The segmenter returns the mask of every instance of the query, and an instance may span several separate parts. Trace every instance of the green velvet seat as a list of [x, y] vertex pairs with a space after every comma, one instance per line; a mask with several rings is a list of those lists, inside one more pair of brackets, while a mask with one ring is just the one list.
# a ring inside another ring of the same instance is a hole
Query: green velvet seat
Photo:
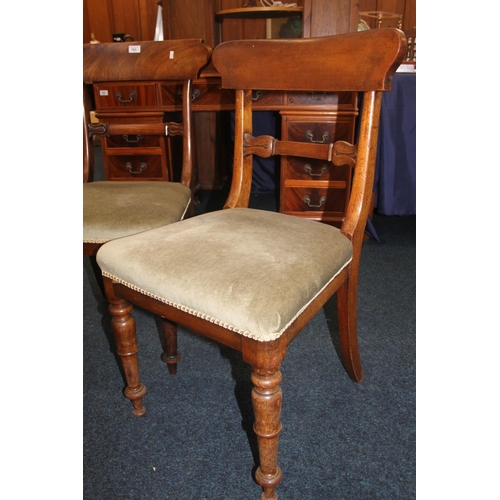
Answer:
[[183, 219], [191, 202], [191, 189], [179, 183], [169, 182], [139, 182], [102, 181], [83, 184], [83, 242], [101, 244], [117, 238], [130, 235], [169, 224]]
[[175, 224], [145, 232], [130, 238], [123, 238], [104, 245], [97, 254], [97, 261], [103, 275], [163, 302], [258, 341], [268, 341], [277, 339], [309, 303], [350, 263], [352, 256], [352, 243], [337, 228], [307, 220], [268, 211], [236, 208], [206, 214]]

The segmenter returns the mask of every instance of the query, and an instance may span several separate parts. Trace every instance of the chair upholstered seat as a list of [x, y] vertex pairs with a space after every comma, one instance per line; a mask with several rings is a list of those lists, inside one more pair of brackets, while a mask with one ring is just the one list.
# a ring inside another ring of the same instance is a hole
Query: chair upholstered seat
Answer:
[[101, 181], [83, 184], [83, 243], [104, 243], [111, 240], [166, 225], [183, 219], [191, 200], [191, 189], [179, 183], [169, 182], [156, 182]]
[[235, 208], [210, 213], [107, 243], [97, 252], [97, 260], [104, 276], [195, 316], [201, 317], [242, 335], [260, 341], [276, 340], [298, 315], [352, 259], [351, 241], [336, 228], [325, 224], [267, 211]]

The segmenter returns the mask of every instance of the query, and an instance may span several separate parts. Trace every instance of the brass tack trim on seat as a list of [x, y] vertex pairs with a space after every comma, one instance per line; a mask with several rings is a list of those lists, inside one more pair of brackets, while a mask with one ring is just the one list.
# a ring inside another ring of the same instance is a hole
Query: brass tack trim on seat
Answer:
[[104, 239], [94, 238], [90, 238], [88, 239], [83, 239], [83, 243], [96, 244], [103, 244], [111, 240], [108, 238]]
[[182, 311], [199, 318], [222, 327], [243, 336], [262, 342], [268, 342], [278, 339], [295, 320], [324, 289], [351, 263], [352, 256], [325, 285], [318, 291], [316, 295], [312, 297], [310, 301], [302, 307], [292, 319], [277, 333], [267, 335], [265, 339], [258, 336], [249, 331], [240, 329], [230, 324], [223, 322], [204, 313], [176, 303], [167, 300], [115, 276], [105, 271], [101, 271], [103, 276], [109, 278], [115, 282], [125, 286], [144, 295]]
[[[161, 297], [151, 293], [139, 287], [117, 277], [107, 272], [102, 271], [103, 276], [111, 279], [115, 282], [123, 285], [131, 289], [168, 305], [191, 315], [207, 321], [247, 337], [256, 338], [250, 332], [241, 330], [229, 324], [220, 321], [206, 314], [176, 303], [167, 300]], [[278, 334], [275, 338], [279, 338]]]

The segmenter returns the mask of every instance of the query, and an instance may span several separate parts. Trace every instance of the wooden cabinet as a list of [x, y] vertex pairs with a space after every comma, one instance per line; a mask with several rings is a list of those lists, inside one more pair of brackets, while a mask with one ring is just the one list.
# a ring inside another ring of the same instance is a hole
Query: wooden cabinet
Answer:
[[[324, 222], [340, 227], [345, 217], [348, 199], [351, 188], [352, 172], [350, 166], [334, 167], [330, 162], [288, 156], [281, 158], [280, 179], [280, 212]], [[282, 140], [321, 143], [342, 140], [354, 142], [355, 128], [357, 112], [357, 94], [349, 92], [322, 94], [317, 95], [294, 92], [286, 95], [288, 106], [281, 111], [282, 121]]]
[[[124, 135], [104, 137], [101, 140], [106, 179], [111, 180], [156, 180], [172, 180], [173, 174], [170, 161], [168, 161], [168, 146], [166, 138], [158, 136], [136, 135], [132, 136]], [[93, 88], [96, 113], [96, 118], [101, 121], [109, 123], [164, 123], [164, 114], [159, 108], [161, 101], [159, 84], [146, 82], [139, 84], [118, 83], [108, 84], [94, 84]]]
[[371, 28], [384, 27], [398, 27], [398, 24], [408, 37], [416, 37], [416, 0], [359, 0], [359, 12], [363, 13], [368, 12], [382, 12], [396, 15], [393, 17], [381, 18], [379, 22], [375, 17], [360, 16]]
[[[265, 17], [257, 18], [223, 18], [215, 16], [217, 11], [241, 8], [245, 2], [241, 0], [162, 0], [164, 39], [193, 38], [203, 38], [207, 44], [213, 47], [222, 41], [235, 39], [266, 38], [268, 24]], [[297, 6], [302, 7], [303, 37], [312, 37], [343, 33], [356, 30], [360, 12], [377, 10], [396, 13], [401, 16], [403, 29], [408, 36], [416, 37], [416, 0], [296, 0]], [[113, 42], [112, 33], [128, 33], [136, 40], [153, 40], [155, 31], [158, 11], [158, 0], [83, 0], [83, 43], [89, 43], [93, 32], [96, 39], [102, 42]], [[397, 26], [398, 18], [382, 20], [382, 26]], [[372, 28], [376, 28], [376, 21], [364, 18]]]
[[154, 40], [158, 8], [158, 0], [83, 0], [83, 43], [89, 43], [93, 32], [96, 39], [102, 43], [113, 42], [112, 33], [118, 33], [129, 34], [136, 41]]

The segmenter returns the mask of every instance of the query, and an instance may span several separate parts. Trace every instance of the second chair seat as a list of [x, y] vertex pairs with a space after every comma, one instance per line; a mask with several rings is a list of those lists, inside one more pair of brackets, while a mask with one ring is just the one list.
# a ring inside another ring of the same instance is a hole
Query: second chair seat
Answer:
[[194, 316], [202, 318], [246, 337], [265, 342], [277, 339], [309, 303], [350, 263], [352, 256], [352, 243], [337, 228], [316, 222], [267, 211], [235, 208], [205, 214], [177, 223], [107, 243], [98, 251], [97, 260], [104, 276]]
[[182, 184], [173, 182], [142, 182], [101, 181], [84, 184], [83, 189], [83, 243], [101, 244], [119, 237], [130, 235], [176, 222], [184, 218], [191, 201], [191, 190]]

